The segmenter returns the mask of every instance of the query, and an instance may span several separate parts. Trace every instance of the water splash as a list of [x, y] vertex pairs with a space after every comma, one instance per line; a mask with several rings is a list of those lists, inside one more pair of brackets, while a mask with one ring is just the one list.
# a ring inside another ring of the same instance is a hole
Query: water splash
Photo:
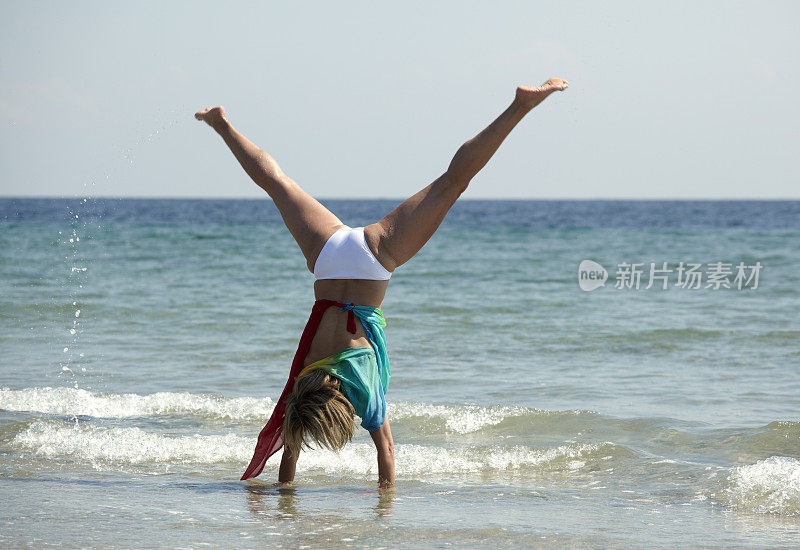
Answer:
[[788, 457], [773, 456], [752, 464], [733, 468], [726, 482], [725, 493], [727, 504], [735, 508], [762, 514], [770, 514], [786, 516], [800, 516], [800, 460]]

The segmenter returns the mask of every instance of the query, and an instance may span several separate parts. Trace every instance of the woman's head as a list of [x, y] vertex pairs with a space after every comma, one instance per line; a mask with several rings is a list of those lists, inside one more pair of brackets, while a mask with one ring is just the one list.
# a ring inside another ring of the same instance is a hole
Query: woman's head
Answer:
[[334, 450], [340, 449], [354, 436], [354, 408], [342, 391], [340, 380], [322, 370], [315, 370], [297, 379], [292, 392], [286, 402], [286, 406], [283, 430], [283, 440], [288, 450], [297, 455], [303, 446], [308, 447], [311, 441], [321, 446]]

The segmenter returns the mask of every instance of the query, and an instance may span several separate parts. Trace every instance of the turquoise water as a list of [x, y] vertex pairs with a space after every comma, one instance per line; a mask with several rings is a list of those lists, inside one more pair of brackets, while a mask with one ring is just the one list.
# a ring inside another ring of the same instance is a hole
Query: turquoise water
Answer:
[[[282, 386], [313, 301], [313, 277], [270, 201], [1, 200], [0, 205], [0, 488], [2, 545], [131, 546], [432, 546], [710, 546], [771, 547], [800, 545], [800, 280], [800, 202], [461, 201], [419, 255], [395, 272], [383, 306], [393, 377], [387, 398], [396, 446], [397, 490], [379, 495], [374, 450], [365, 431], [339, 454], [317, 450], [301, 456], [295, 488], [277, 489], [274, 458], [256, 482], [238, 482]], [[676, 269], [679, 263], [762, 265], [757, 287], [680, 289], [672, 272], [669, 290], [645, 289], [650, 262]], [[322, 201], [352, 227], [373, 222], [398, 201]], [[588, 258], [609, 270], [607, 286], [588, 293], [578, 287], [578, 264]], [[615, 289], [615, 274], [620, 263], [644, 263], [641, 289]]]

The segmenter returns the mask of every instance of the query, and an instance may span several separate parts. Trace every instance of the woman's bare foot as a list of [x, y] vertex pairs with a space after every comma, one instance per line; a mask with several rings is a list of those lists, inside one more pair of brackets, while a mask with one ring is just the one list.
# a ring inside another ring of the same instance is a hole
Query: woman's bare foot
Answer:
[[222, 126], [227, 123], [224, 107], [218, 105], [217, 107], [209, 108], [199, 111], [194, 115], [197, 120], [204, 121], [217, 131]]
[[529, 110], [534, 108], [553, 92], [565, 90], [569, 85], [567, 81], [559, 78], [551, 78], [540, 86], [536, 87], [519, 86], [516, 92], [516, 96], [515, 100]]

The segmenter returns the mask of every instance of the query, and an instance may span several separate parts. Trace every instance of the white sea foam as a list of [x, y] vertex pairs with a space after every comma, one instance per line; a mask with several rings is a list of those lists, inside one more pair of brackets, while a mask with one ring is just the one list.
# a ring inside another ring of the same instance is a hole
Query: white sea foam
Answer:
[[500, 406], [482, 407], [475, 405], [462, 405], [450, 406], [415, 403], [397, 402], [399, 403], [389, 403], [388, 413], [390, 418], [394, 420], [415, 417], [435, 418], [443, 420], [447, 429], [454, 432], [463, 434], [478, 431], [488, 426], [496, 425], [508, 418], [543, 412], [521, 407], [510, 407]]
[[82, 389], [45, 387], [16, 390], [4, 388], [0, 389], [0, 409], [12, 411], [29, 411], [50, 414], [88, 416], [107, 418], [121, 418], [178, 414], [197, 414], [233, 420], [246, 420], [263, 419], [268, 417], [274, 407], [273, 401], [268, 398], [259, 399], [250, 397], [229, 398], [182, 393], [163, 392], [146, 395], [128, 394], [96, 394]]
[[730, 506], [758, 513], [791, 516], [800, 516], [800, 461], [794, 458], [773, 456], [749, 465], [733, 468], [728, 478], [725, 493]]
[[106, 428], [82, 425], [66, 426], [45, 422], [36, 422], [15, 436], [11, 443], [11, 447], [32, 452], [36, 455], [49, 458], [69, 457], [81, 461], [93, 462], [98, 461], [128, 464], [159, 463], [205, 463], [239, 461], [252, 451], [253, 441], [232, 434], [218, 435], [169, 436], [147, 432], [136, 427], [124, 428]]
[[[234, 434], [177, 436], [148, 432], [136, 427], [100, 427], [77, 423], [72, 425], [51, 421], [36, 421], [9, 441], [11, 448], [46, 458], [67, 458], [81, 462], [125, 465], [148, 464], [204, 464], [239, 463], [244, 467], [252, 456], [255, 439]], [[395, 448], [399, 474], [410, 476], [437, 473], [462, 473], [488, 471], [509, 471], [547, 466], [553, 463], [565, 469], [574, 469], [575, 460], [585, 460], [604, 445], [598, 444], [572, 444], [543, 449], [534, 449], [523, 446], [480, 446], [453, 448], [400, 444]], [[338, 453], [321, 449], [305, 452], [297, 467], [301, 471], [318, 471], [339, 475], [373, 475], [377, 473], [374, 446], [370, 443], [352, 443]], [[267, 469], [276, 469], [278, 460], [272, 459]]]
[[[49, 414], [87, 416], [102, 418], [121, 418], [189, 414], [231, 420], [245, 421], [266, 420], [274, 409], [274, 402], [269, 398], [239, 397], [233, 398], [185, 393], [163, 392], [148, 395], [128, 394], [97, 394], [83, 389], [43, 387], [17, 390], [0, 388], [0, 409], [12, 411], [28, 411]], [[471, 433], [500, 423], [508, 418], [537, 414], [550, 414], [546, 411], [521, 407], [462, 405], [434, 405], [422, 403], [389, 402], [388, 415], [393, 421], [406, 419], [421, 418], [441, 422], [446, 430], [461, 434]]]

